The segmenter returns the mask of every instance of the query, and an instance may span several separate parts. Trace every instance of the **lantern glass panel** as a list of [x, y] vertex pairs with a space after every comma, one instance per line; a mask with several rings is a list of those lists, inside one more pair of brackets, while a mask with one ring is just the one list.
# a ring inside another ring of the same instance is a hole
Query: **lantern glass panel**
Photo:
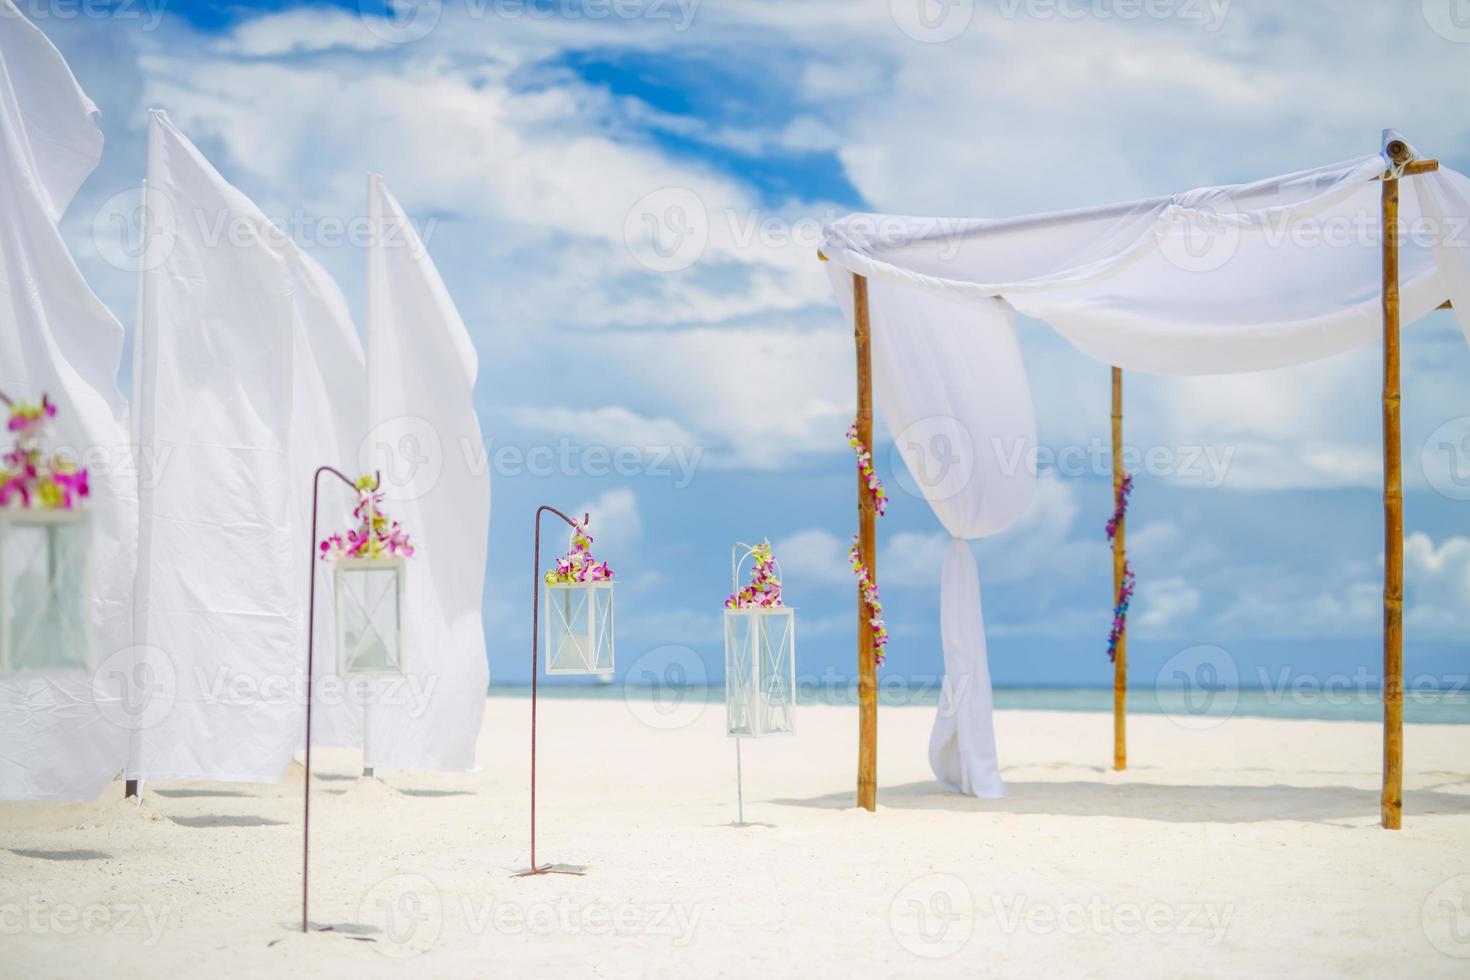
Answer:
[[612, 582], [546, 583], [545, 600], [547, 610], [545, 668], [548, 674], [582, 675], [611, 673], [614, 669], [614, 606]]
[[92, 661], [88, 608], [90, 527], [85, 511], [42, 511], [0, 516], [0, 671], [9, 673], [83, 671]]
[[337, 563], [337, 598], [339, 641], [339, 670], [342, 675], [361, 674], [401, 673], [404, 669], [404, 648], [402, 630], [403, 579], [406, 568], [399, 559], [344, 559]]
[[725, 615], [726, 661], [727, 731], [730, 736], [745, 737], [791, 733], [795, 685], [794, 663], [795, 659], [794, 609], [784, 607], [765, 609], [727, 609]]

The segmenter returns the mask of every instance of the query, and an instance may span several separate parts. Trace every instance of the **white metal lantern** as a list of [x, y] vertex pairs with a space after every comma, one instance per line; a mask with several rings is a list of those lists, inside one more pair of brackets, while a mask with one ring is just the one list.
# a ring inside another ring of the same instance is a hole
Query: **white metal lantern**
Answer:
[[0, 673], [87, 671], [94, 664], [88, 601], [90, 590], [90, 514], [84, 510], [0, 509]]
[[[741, 608], [726, 608], [724, 620], [726, 685], [727, 735], [740, 738], [792, 733], [795, 692], [795, 609], [784, 606], [749, 606]], [[738, 592], [738, 561], [735, 565], [735, 585]]]
[[547, 611], [545, 669], [548, 674], [569, 675], [587, 675], [610, 674], [614, 669], [614, 605], [612, 580], [582, 582], [545, 582], [545, 596]]
[[405, 673], [406, 651], [403, 631], [406, 560], [396, 557], [379, 558], [343, 558], [335, 560], [335, 595], [338, 638], [338, 666], [340, 676]]

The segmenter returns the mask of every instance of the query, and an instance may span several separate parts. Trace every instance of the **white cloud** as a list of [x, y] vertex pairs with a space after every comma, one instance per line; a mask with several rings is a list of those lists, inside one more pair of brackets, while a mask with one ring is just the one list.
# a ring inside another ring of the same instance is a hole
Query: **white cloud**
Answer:
[[1427, 534], [1413, 533], [1406, 538], [1404, 552], [1406, 598], [1405, 621], [1411, 627], [1462, 640], [1466, 629], [1470, 629], [1470, 537], [1451, 536], [1437, 546]]
[[517, 424], [607, 448], [631, 447], [643, 450], [670, 447], [695, 448], [698, 444], [698, 439], [677, 422], [667, 418], [646, 418], [620, 406], [609, 406], [597, 409], [580, 411], [562, 407], [538, 407], [513, 408], [510, 415]]
[[617, 572], [618, 560], [625, 556], [632, 557], [629, 553], [642, 537], [643, 523], [636, 494], [631, 489], [621, 488], [608, 491], [594, 500], [584, 503], [573, 510], [569, 515], [580, 521], [584, 514], [591, 516], [587, 531], [594, 537], [593, 553], [600, 559], [609, 561]]
[[850, 584], [855, 582], [846, 560], [849, 544], [828, 531], [813, 528], [779, 539], [773, 543], [773, 554], [780, 563], [784, 581], [803, 579], [826, 584]]

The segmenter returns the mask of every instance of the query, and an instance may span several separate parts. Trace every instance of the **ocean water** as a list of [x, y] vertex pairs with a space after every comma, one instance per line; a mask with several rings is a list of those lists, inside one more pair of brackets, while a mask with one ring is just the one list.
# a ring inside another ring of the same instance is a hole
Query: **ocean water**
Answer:
[[[1167, 715], [1187, 727], [1205, 727], [1229, 717], [1247, 717], [1377, 722], [1382, 719], [1382, 704], [1375, 691], [1271, 691], [1258, 689], [1156, 690], [1150, 687], [1129, 692], [1128, 712], [1143, 715]], [[696, 703], [723, 705], [724, 687], [682, 687], [640, 685], [619, 681], [611, 684], [551, 682], [540, 683], [539, 697], [617, 699], [660, 702], [671, 708]], [[1112, 713], [1111, 688], [998, 687], [993, 691], [996, 709]], [[1458, 691], [1405, 691], [1404, 721], [1416, 724], [1470, 724], [1470, 690]], [[881, 705], [938, 705], [939, 685], [930, 682], [916, 685], [880, 685]], [[856, 705], [855, 686], [798, 686], [798, 704]], [[522, 698], [530, 696], [529, 686], [491, 686], [490, 698]]]

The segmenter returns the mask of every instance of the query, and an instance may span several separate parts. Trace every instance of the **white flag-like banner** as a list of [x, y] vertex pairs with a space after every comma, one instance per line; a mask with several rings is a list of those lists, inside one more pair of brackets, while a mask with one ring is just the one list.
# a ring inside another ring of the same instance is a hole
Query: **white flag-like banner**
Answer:
[[146, 245], [134, 396], [140, 450], [169, 453], [160, 479], [141, 490], [136, 615], [142, 669], [158, 692], [138, 722], [137, 744], [128, 772], [142, 778], [279, 781], [302, 734], [310, 520], [310, 472], [319, 462], [336, 463], [357, 440], [351, 426], [361, 407], [361, 353], [342, 299], [332, 280], [215, 169], [160, 111], [150, 114], [147, 201], [152, 225], [163, 237]]
[[[47, 449], [72, 454], [89, 472], [90, 553], [83, 560], [91, 581], [87, 604], [92, 638], [75, 641], [76, 649], [51, 649], [55, 662], [34, 662], [15, 656], [23, 636], [8, 637], [12, 649], [0, 662], [0, 799], [89, 799], [98, 795], [126, 762], [130, 728], [124, 695], [132, 664], [132, 585], [136, 544], [136, 475], [129, 453], [127, 407], [116, 382], [124, 340], [121, 325], [90, 290], [64, 243], [57, 224], [81, 183], [97, 165], [103, 144], [95, 109], [53, 44], [7, 0], [0, 0], [0, 285], [0, 391], [12, 399], [36, 403], [46, 394], [59, 412], [48, 428]], [[57, 567], [54, 546], [48, 573], [31, 545], [46, 538], [12, 532], [3, 538], [3, 589], [28, 605], [9, 621], [13, 628], [45, 626], [37, 589]]]
[[369, 179], [371, 239], [368, 266], [367, 348], [370, 433], [364, 442], [361, 469], [381, 471], [386, 510], [411, 536], [417, 552], [407, 563], [404, 635], [406, 675], [394, 697], [384, 689], [368, 709], [366, 759], [373, 766], [467, 770], [475, 767], [475, 744], [483, 715], [488, 677], [482, 607], [491, 489], [481, 432], [472, 399], [479, 363], [473, 343], [423, 243], [394, 197], [375, 174]]

